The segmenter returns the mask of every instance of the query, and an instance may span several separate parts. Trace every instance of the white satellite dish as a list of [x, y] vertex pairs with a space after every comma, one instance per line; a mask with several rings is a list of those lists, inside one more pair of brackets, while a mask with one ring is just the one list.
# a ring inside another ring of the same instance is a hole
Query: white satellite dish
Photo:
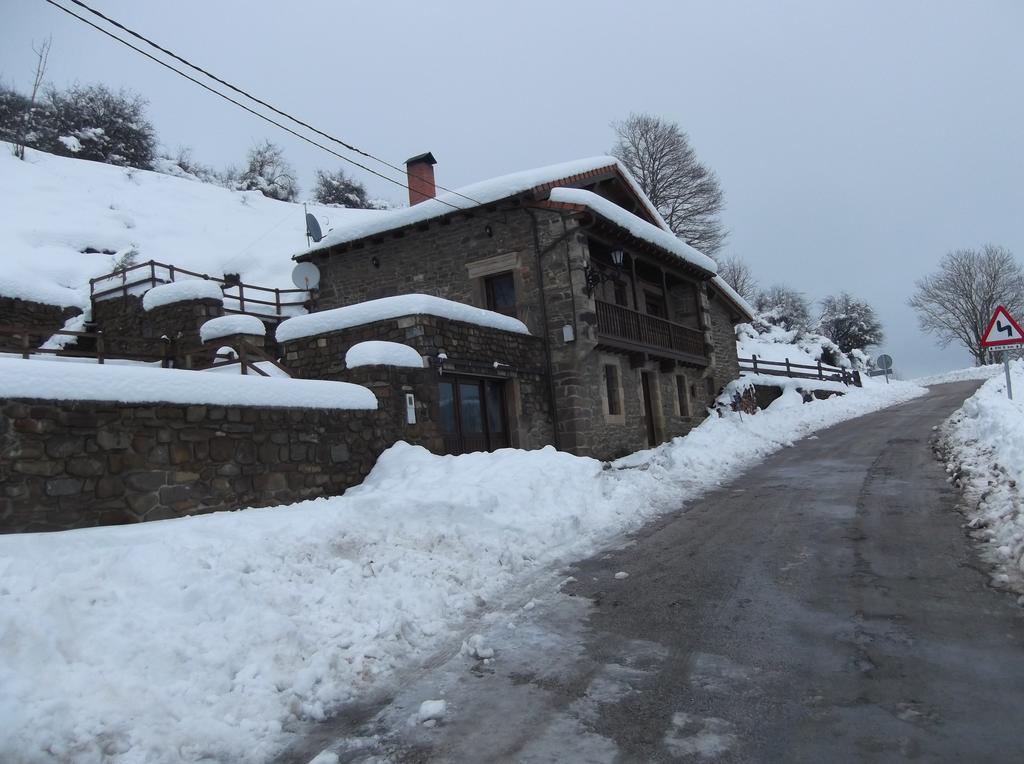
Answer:
[[301, 262], [296, 265], [292, 273], [292, 279], [295, 286], [301, 289], [312, 289], [318, 287], [320, 280], [320, 272], [317, 266], [310, 262]]

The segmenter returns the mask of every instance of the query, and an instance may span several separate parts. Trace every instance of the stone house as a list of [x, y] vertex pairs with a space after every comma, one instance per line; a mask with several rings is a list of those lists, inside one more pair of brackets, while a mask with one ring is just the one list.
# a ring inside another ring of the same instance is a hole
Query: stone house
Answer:
[[423, 295], [476, 307], [522, 321], [533, 341], [505, 342], [500, 328], [466, 343], [463, 321], [439, 318], [426, 334], [413, 318], [394, 316], [382, 325], [345, 328], [282, 342], [285, 363], [300, 376], [354, 380], [340, 360], [346, 348], [379, 333], [417, 347], [432, 369], [414, 388], [421, 413], [437, 430], [420, 442], [450, 453], [503, 447], [535, 448], [550, 444], [574, 454], [610, 459], [684, 434], [703, 419], [722, 386], [739, 375], [733, 325], [752, 319], [751, 308], [716, 275], [714, 262], [677, 239], [625, 169], [612, 157], [598, 157], [504, 176], [437, 196], [433, 172], [434, 158], [428, 153], [407, 161], [411, 206], [335, 230], [295, 260], [316, 266], [310, 309], [317, 314], [402, 295]]

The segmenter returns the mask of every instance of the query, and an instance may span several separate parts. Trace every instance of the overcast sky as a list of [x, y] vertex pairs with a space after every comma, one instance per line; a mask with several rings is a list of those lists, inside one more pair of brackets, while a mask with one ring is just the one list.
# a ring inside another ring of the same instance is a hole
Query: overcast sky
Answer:
[[[970, 364], [966, 351], [937, 349], [933, 338], [919, 334], [913, 313], [905, 304], [916, 278], [932, 269], [947, 250], [997, 242], [1024, 258], [1024, 97], [1024, 2], [977, 2], [628, 2], [315, 2], [95, 0], [89, 4], [283, 109], [396, 164], [428, 149], [436, 155], [438, 183], [451, 187], [521, 169], [607, 152], [614, 140], [609, 122], [642, 110], [676, 121], [687, 131], [700, 157], [718, 173], [728, 202], [724, 218], [731, 233], [724, 252], [747, 259], [762, 284], [789, 283], [815, 299], [844, 288], [873, 302], [889, 336], [884, 346], [905, 376]], [[165, 147], [192, 146], [197, 159], [218, 166], [240, 162], [251, 143], [268, 137], [282, 144], [308, 190], [316, 167], [336, 168], [340, 161], [231, 106], [38, 0], [7, 0], [0, 36], [0, 78], [24, 90], [29, 84], [34, 63], [29, 43], [53, 34], [49, 78], [59, 86], [77, 80], [132, 88], [148, 98], [152, 120]], [[405, 202], [404, 190], [354, 170], [374, 194]]]

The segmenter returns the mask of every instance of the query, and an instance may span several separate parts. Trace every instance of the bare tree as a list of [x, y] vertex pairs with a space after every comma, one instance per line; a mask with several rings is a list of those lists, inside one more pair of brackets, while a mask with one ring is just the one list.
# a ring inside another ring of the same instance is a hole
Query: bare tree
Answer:
[[52, 43], [52, 36], [48, 36], [37, 48], [33, 43], [32, 48], [36, 56], [36, 66], [27, 109], [21, 116], [15, 138], [15, 146], [14, 153], [19, 159], [25, 160], [26, 135], [30, 127], [37, 97], [44, 81], [48, 61], [48, 57]]
[[1011, 313], [1019, 314], [1024, 305], [1024, 272], [1010, 250], [987, 243], [981, 250], [961, 249], [947, 253], [941, 263], [938, 271], [919, 280], [916, 284], [917, 290], [908, 303], [917, 311], [920, 326], [925, 331], [936, 335], [942, 347], [954, 342], [961, 344], [972, 354], [977, 365], [985, 364], [986, 351], [981, 346], [982, 335], [992, 314], [997, 306], [1002, 305]]
[[884, 336], [881, 325], [872, 306], [863, 300], [844, 292], [837, 295], [831, 295], [821, 300], [822, 310], [817, 330], [838, 345], [842, 352], [847, 354], [856, 349], [863, 350], [867, 347], [880, 344]]
[[736, 255], [718, 259], [718, 275], [722, 278], [738, 293], [745, 299], [752, 302], [757, 292], [757, 283], [748, 264]]
[[722, 246], [727, 234], [719, 218], [725, 200], [716, 175], [699, 161], [686, 133], [676, 124], [648, 114], [631, 114], [626, 120], [612, 124], [618, 140], [610, 152], [626, 166], [675, 234], [692, 246], [709, 255], [716, 253]]

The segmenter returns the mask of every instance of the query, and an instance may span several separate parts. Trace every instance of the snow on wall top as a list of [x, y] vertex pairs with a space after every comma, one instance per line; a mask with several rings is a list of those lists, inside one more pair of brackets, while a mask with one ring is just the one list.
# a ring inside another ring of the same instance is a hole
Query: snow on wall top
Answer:
[[178, 302], [201, 299], [210, 299], [223, 302], [223, 294], [217, 282], [203, 279], [190, 279], [176, 281], [154, 287], [145, 293], [142, 300], [144, 310], [149, 311], [162, 306]]
[[229, 381], [220, 375], [184, 370], [91, 364], [61, 364], [60, 374], [55, 374], [52, 363], [46, 361], [0, 358], [0, 397], [59, 400], [85, 400], [127, 403], [163, 403], [368, 410], [377, 409], [377, 399], [369, 389], [351, 383], [311, 380], [268, 378], [255, 375], [238, 375]]
[[[26, 150], [26, 162], [13, 157], [9, 143], [0, 142], [1, 253], [0, 295], [83, 309], [89, 301], [88, 279], [110, 273], [117, 258], [134, 250], [136, 263], [154, 260], [214, 276], [238, 272], [243, 282], [269, 287], [292, 288], [290, 253], [306, 245], [303, 205], [272, 200], [257, 192], [239, 192], [194, 180]], [[310, 204], [309, 208], [326, 228], [385, 214], [379, 211], [353, 210]], [[114, 254], [82, 253], [85, 248]]]
[[382, 365], [404, 367], [423, 368], [423, 359], [417, 351], [409, 346], [399, 343], [384, 341], [366, 341], [352, 346], [346, 353], [345, 359], [346, 367], [351, 368], [372, 365]]
[[407, 294], [373, 300], [357, 304], [290, 318], [280, 323], [276, 331], [277, 341], [283, 342], [335, 331], [376, 321], [411, 315], [425, 314], [516, 333], [529, 334], [527, 327], [517, 319], [484, 309], [424, 294]]
[[260, 336], [265, 336], [266, 328], [263, 322], [255, 316], [238, 314], [240, 315], [227, 315], [214, 318], [204, 322], [200, 328], [200, 338], [203, 343], [216, 339], [237, 334]]
[[581, 189], [557, 187], [551, 190], [550, 197], [551, 201], [585, 206], [624, 229], [633, 235], [672, 253], [684, 261], [713, 274], [717, 272], [717, 266], [715, 262], [668, 231], [645, 221], [616, 204], [592, 192]]
[[495, 202], [529, 190], [535, 187], [576, 175], [608, 167], [617, 167], [659, 225], [665, 225], [659, 213], [651, 204], [629, 172], [616, 158], [609, 156], [597, 156], [513, 173], [471, 184], [409, 207], [381, 213], [376, 216], [353, 220], [351, 224], [337, 226], [318, 243], [301, 254], [360, 239], [387, 231], [427, 221], [454, 212], [454, 208], [465, 209]]

